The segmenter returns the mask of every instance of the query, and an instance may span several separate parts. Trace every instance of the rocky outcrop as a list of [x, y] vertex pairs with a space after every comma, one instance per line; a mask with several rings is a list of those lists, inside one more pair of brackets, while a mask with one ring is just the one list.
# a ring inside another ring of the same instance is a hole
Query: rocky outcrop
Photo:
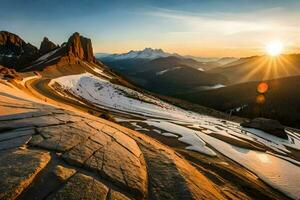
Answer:
[[22, 52], [22, 49], [26, 44], [20, 37], [12, 33], [5, 31], [1, 31], [0, 34], [0, 54], [3, 55], [20, 56]]
[[22, 79], [14, 69], [11, 69], [4, 67], [0, 65], [0, 78], [3, 78], [7, 80], [10, 79], [15, 79], [20, 80]]
[[93, 53], [92, 43], [91, 40], [82, 36], [77, 32], [75, 32], [69, 39], [66, 46], [67, 50], [68, 56], [78, 58], [84, 61], [90, 62], [94, 62], [95, 60]]
[[29, 43], [27, 43], [22, 39], [18, 36], [12, 33], [5, 31], [1, 31], [0, 34], [0, 64], [6, 67], [13, 68], [17, 70], [22, 69], [22, 68], [27, 66], [28, 65], [34, 60], [39, 57], [39, 53], [38, 49]]
[[106, 199], [110, 200], [151, 199], [223, 199], [222, 193], [214, 187], [212, 183], [191, 165], [172, 150], [149, 138], [148, 139], [141, 134], [105, 120], [87, 114], [64, 110], [30, 98], [27, 94], [0, 83], [0, 148], [0, 176], [1, 180], [0, 189], [0, 199], [75, 199]]
[[56, 66], [62, 66], [70, 64], [77, 64], [83, 61], [88, 62], [98, 63], [95, 58], [93, 52], [92, 44], [91, 40], [82, 36], [76, 32], [69, 38], [67, 42], [60, 47], [52, 42], [45, 36], [42, 42], [39, 49], [29, 43], [26, 43], [23, 39], [16, 35], [12, 33], [5, 31], [0, 31], [0, 64], [6, 67], [16, 69], [17, 71], [40, 70], [44, 70], [46, 67], [55, 65]]
[[52, 42], [46, 37], [44, 37], [42, 42], [41, 42], [39, 51], [41, 55], [43, 55], [57, 48], [58, 46]]
[[253, 128], [261, 130], [266, 132], [270, 134], [284, 139], [288, 139], [288, 136], [286, 132], [285, 131], [284, 126], [280, 124], [277, 120], [268, 119], [264, 118], [256, 118], [248, 122], [245, 122], [241, 123], [241, 126], [249, 128]]

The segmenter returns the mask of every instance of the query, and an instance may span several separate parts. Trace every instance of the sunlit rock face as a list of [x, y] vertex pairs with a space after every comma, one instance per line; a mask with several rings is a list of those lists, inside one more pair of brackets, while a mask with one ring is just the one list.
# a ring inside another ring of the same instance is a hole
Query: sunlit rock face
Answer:
[[95, 60], [93, 53], [92, 45], [91, 40], [82, 36], [80, 36], [80, 34], [76, 32], [69, 38], [67, 45], [67, 51], [69, 55], [70, 56], [72, 57], [73, 56], [85, 61], [91, 62]]

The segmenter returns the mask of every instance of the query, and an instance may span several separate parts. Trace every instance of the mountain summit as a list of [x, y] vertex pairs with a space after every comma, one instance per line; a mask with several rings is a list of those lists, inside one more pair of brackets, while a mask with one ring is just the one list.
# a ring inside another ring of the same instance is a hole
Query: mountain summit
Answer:
[[34, 60], [39, 57], [39, 53], [38, 49], [29, 43], [27, 43], [17, 35], [6, 31], [0, 31], [0, 64], [6, 67], [10, 67], [13, 68], [18, 69], [23, 66], [27, 65]]
[[41, 43], [39, 51], [40, 51], [41, 55], [43, 55], [57, 48], [58, 46], [56, 45], [46, 37], [44, 37], [43, 41]]
[[148, 59], [150, 60], [158, 58], [165, 57], [173, 56], [180, 57], [180, 55], [173, 53], [175, 54], [165, 52], [161, 49], [159, 49], [145, 48], [144, 50], [136, 51], [132, 50], [126, 53], [120, 54], [113, 54], [109, 55], [104, 59], [109, 60], [116, 60], [135, 59]]
[[68, 56], [72, 57], [76, 57], [85, 61], [92, 62], [95, 60], [93, 53], [92, 43], [91, 40], [82, 36], [77, 32], [75, 32], [69, 39], [67, 44], [66, 46], [68, 54]]

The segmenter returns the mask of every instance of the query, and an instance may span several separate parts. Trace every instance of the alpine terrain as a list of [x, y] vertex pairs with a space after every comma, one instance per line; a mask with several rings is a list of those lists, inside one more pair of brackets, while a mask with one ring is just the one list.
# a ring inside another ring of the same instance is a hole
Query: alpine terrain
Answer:
[[[298, 199], [300, 195], [299, 183], [300, 177], [300, 130], [284, 126], [275, 121], [262, 118], [253, 121], [233, 116], [203, 106], [156, 95], [153, 91], [167, 94], [174, 89], [178, 94], [190, 87], [194, 88], [222, 84], [231, 84], [230, 78], [226, 77], [226, 73], [210, 72], [213, 67], [195, 60], [159, 50], [146, 49], [142, 52], [132, 51], [125, 55], [112, 55], [106, 63], [113, 63], [117, 60], [123, 60], [110, 68], [94, 57], [92, 41], [76, 32], [70, 36], [67, 41], [60, 45], [53, 43], [50, 38], [45, 37], [38, 48], [26, 42], [18, 35], [2, 30], [0, 36], [0, 172], [0, 199], [103, 199], [108, 200], [145, 199], [268, 199]], [[176, 90], [182, 83], [186, 85]], [[153, 87], [151, 91], [144, 90]]]

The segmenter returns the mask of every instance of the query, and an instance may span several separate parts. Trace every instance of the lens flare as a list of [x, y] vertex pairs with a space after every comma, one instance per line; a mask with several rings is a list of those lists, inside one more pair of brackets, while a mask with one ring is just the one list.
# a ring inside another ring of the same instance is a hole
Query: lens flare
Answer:
[[257, 92], [261, 94], [263, 94], [267, 92], [269, 88], [269, 86], [266, 82], [262, 82], [258, 84], [257, 88]]
[[259, 104], [264, 104], [266, 100], [264, 95], [258, 95], [256, 98], [256, 103]]

